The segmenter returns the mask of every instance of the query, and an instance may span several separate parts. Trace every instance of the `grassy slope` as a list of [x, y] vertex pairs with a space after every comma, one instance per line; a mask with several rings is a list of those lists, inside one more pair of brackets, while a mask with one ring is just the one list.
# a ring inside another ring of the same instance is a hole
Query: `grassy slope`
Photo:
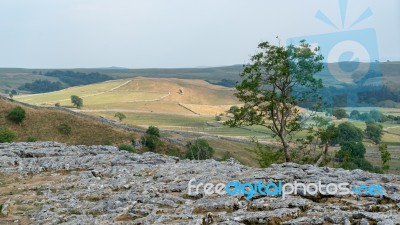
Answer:
[[[72, 106], [70, 100], [70, 95], [77, 95], [83, 98], [84, 102], [83, 110], [123, 110], [127, 111], [132, 110], [146, 112], [155, 112], [192, 115], [194, 114], [190, 109], [200, 114], [211, 115], [213, 116], [226, 111], [232, 104], [239, 104], [233, 95], [233, 89], [210, 84], [202, 80], [188, 80], [172, 78], [136, 78], [132, 79], [119, 80], [71, 88], [55, 92], [32, 95], [26, 95], [14, 96], [18, 100], [33, 104], [44, 104], [53, 105], [57, 102], [64, 106]], [[179, 94], [179, 90], [183, 90], [183, 94]]]
[[[5, 119], [8, 112], [17, 105], [0, 99], [0, 126], [5, 125], [17, 133], [17, 141], [26, 141], [29, 136], [37, 137], [41, 141], [55, 141], [70, 144], [81, 144], [88, 145], [107, 144], [111, 143], [117, 145], [123, 143], [129, 143], [134, 138], [138, 138], [139, 134], [132, 133], [117, 129], [111, 127], [92, 120], [75, 116], [65, 112], [43, 109], [38, 110], [36, 109], [25, 108], [27, 115], [21, 126], [13, 123]], [[69, 125], [72, 127], [72, 131], [71, 135], [67, 136], [60, 133], [57, 128], [59, 125], [64, 123]]]

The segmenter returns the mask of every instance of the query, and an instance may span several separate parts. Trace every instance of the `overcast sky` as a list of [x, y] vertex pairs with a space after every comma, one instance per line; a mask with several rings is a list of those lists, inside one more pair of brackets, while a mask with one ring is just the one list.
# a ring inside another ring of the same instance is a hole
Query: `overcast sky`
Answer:
[[[322, 34], [369, 28], [376, 29], [380, 58], [400, 59], [400, 0], [349, 0], [344, 27], [342, 25], [338, 0], [171, 0], [0, 0], [0, 67], [47, 68], [78, 68], [118, 66], [132, 68], [162, 68], [210, 66], [241, 64], [246, 63], [250, 55], [254, 53], [259, 42], [268, 41], [279, 44], [275, 38], [278, 34], [282, 43], [292, 37]], [[349, 26], [369, 7], [372, 11], [372, 16], [349, 29]], [[318, 9], [324, 13], [339, 29], [330, 26], [315, 18]]]

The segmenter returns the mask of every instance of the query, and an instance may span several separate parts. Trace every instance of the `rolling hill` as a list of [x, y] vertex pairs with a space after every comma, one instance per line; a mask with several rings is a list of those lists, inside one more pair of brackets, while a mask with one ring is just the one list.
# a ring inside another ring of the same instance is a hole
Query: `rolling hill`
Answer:
[[202, 80], [188, 80], [173, 78], [145, 78], [139, 77], [134, 79], [118, 80], [105, 82], [86, 86], [74, 87], [59, 91], [41, 94], [14, 96], [17, 100], [32, 104], [54, 106], [55, 103], [59, 103], [63, 106], [68, 107], [72, 107], [70, 100], [70, 95], [77, 95], [84, 99], [84, 104], [83, 111], [99, 112], [103, 111], [140, 112], [145, 112], [164, 113], [177, 115], [198, 116], [196, 115], [214, 116], [217, 114], [223, 113], [233, 105], [240, 104], [233, 95], [233, 89], [211, 84]]
[[[138, 138], [141, 134], [118, 129], [102, 123], [86, 118], [81, 117], [65, 112], [58, 110], [44, 109], [36, 109], [27, 107], [23, 107], [26, 112], [26, 119], [19, 125], [7, 120], [6, 116], [9, 111], [17, 105], [17, 104], [0, 98], [0, 126], [5, 126], [17, 133], [17, 137], [15, 141], [27, 141], [29, 137], [42, 141], [55, 141], [68, 144], [91, 145], [100, 145], [111, 144], [118, 145], [124, 143], [130, 143], [132, 139]], [[66, 135], [59, 131], [59, 128], [63, 123], [71, 127], [71, 135]]]

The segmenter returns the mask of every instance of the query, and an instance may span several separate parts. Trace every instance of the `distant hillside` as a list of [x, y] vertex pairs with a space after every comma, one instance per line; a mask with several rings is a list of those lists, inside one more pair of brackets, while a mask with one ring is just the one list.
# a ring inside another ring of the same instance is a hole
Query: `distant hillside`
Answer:
[[[360, 93], [365, 87], [369, 86], [380, 85], [385, 87], [381, 90], [373, 87], [368, 93], [361, 93], [361, 102], [366, 106], [372, 102], [375, 106], [388, 107], [400, 107], [400, 78], [400, 62], [370, 63], [370, 69], [367, 73], [359, 74], [344, 73], [341, 71], [353, 71], [359, 64], [345, 63], [326, 64], [324, 70], [317, 75], [328, 89], [325, 90], [324, 95], [329, 96], [346, 94], [344, 91], [348, 93]], [[215, 84], [231, 87], [241, 79], [239, 75], [243, 69], [242, 65], [207, 68], [187, 68], [165, 69], [136, 69], [114, 68], [75, 69], [67, 70], [77, 73], [82, 73], [89, 74], [94, 73], [103, 74], [113, 79], [121, 79], [139, 77], [166, 78], [200, 79]], [[46, 76], [44, 75], [55, 70], [51, 69], [10, 69], [4, 68], [0, 70], [0, 92], [16, 90], [23, 84], [32, 82], [36, 80], [47, 80], [54, 83], [59, 82], [66, 84], [60, 77], [55, 77]], [[350, 105], [345, 101], [340, 99], [341, 103], [337, 106], [346, 105]], [[378, 95], [380, 98], [373, 98]], [[379, 67], [379, 70], [375, 69]], [[365, 66], [365, 64], [360, 65]]]
[[70, 95], [79, 95], [84, 101], [83, 110], [97, 110], [133, 112], [145, 112], [164, 113], [184, 115], [214, 115], [226, 112], [233, 105], [240, 104], [233, 95], [234, 89], [211, 84], [202, 80], [167, 78], [148, 78], [138, 77], [133, 79], [117, 80], [84, 86], [74, 87], [59, 91], [41, 94], [15, 96], [14, 98], [20, 101], [32, 104], [54, 106], [57, 102], [66, 107], [72, 107]]
[[[17, 139], [14, 141], [27, 141], [28, 137], [34, 138], [41, 141], [55, 141], [69, 144], [88, 145], [111, 144], [118, 145], [124, 143], [130, 143], [132, 139], [137, 139], [140, 135], [136, 133], [129, 132], [119, 129], [85, 118], [73, 115], [69, 113], [56, 110], [44, 109], [35, 109], [23, 107], [27, 113], [26, 118], [21, 125], [6, 120], [6, 116], [9, 111], [18, 105], [0, 98], [0, 126], [6, 126], [17, 133]], [[63, 123], [71, 127], [71, 134], [69, 135], [62, 134], [59, 130], [59, 128]]]

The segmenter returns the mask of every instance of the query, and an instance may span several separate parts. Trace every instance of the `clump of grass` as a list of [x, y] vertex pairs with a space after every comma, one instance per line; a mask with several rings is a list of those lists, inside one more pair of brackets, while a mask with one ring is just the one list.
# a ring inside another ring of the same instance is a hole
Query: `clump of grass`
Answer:
[[133, 146], [125, 144], [122, 145], [121, 145], [118, 147], [120, 151], [121, 150], [127, 151], [131, 153], [135, 153], [136, 151]]

